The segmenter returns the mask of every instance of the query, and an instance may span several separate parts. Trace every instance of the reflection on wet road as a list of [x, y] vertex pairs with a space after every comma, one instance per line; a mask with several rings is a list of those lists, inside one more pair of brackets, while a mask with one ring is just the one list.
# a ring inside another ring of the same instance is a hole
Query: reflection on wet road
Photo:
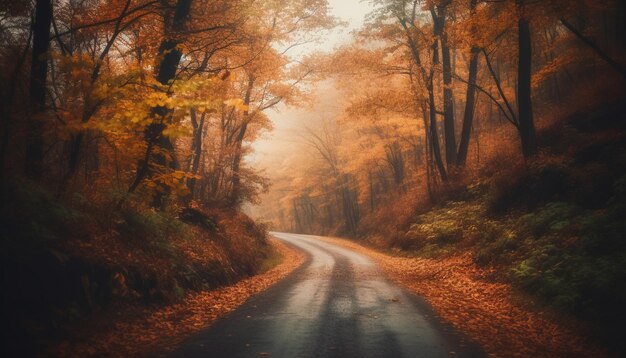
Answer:
[[174, 355], [182, 357], [196, 356], [211, 357], [256, 357], [260, 355], [270, 355], [276, 357], [420, 357], [481, 356], [480, 350], [467, 342], [435, 317], [427, 305], [418, 298], [407, 293], [384, 278], [370, 259], [353, 251], [319, 240], [312, 236], [281, 233], [272, 233], [275, 237], [301, 249], [306, 252], [309, 258], [303, 266], [283, 281], [251, 299], [237, 310], [185, 343]]

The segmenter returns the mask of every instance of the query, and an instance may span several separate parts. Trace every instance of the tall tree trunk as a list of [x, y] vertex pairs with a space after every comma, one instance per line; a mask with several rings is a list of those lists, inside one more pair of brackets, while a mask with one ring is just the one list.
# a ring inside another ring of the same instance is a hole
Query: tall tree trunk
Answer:
[[[238, 206], [241, 202], [241, 180], [240, 173], [241, 169], [242, 149], [243, 142], [246, 133], [248, 124], [250, 120], [250, 114], [248, 110], [245, 110], [243, 116], [242, 123], [236, 141], [236, 145], [232, 167], [232, 188], [228, 203], [231, 206]], [[255, 80], [254, 76], [249, 76], [248, 83], [244, 99], [244, 104], [248, 107], [250, 104], [252, 90], [254, 86]]]
[[441, 42], [443, 77], [443, 95], [444, 133], [446, 156], [446, 162], [449, 170], [452, 165], [456, 164], [456, 151], [457, 149], [456, 142], [454, 110], [454, 102], [452, 84], [452, 71], [450, 51], [448, 44], [447, 34], [445, 32], [446, 4], [438, 6], [438, 10], [436, 30]]
[[[165, 29], [166, 37], [162, 42], [159, 49], [159, 56], [161, 60], [156, 70], [156, 78], [160, 84], [166, 85], [175, 78], [176, 73], [182, 54], [178, 46], [181, 40], [178, 34], [184, 30], [187, 17], [190, 12], [192, 0], [178, 0], [176, 5], [171, 23], [166, 18], [166, 27]], [[169, 138], [163, 135], [163, 131], [166, 127], [166, 121], [170, 111], [167, 107], [158, 106], [152, 109], [153, 122], [146, 128], [145, 136], [147, 143], [146, 153], [138, 170], [134, 181], [128, 191], [133, 192], [145, 177], [150, 175], [150, 160], [153, 156], [152, 149], [156, 146], [161, 148], [167, 155], [160, 153], [154, 155], [154, 161], [161, 166], [168, 168], [176, 168], [176, 162], [174, 156], [174, 148], [173, 144]], [[153, 204], [156, 207], [161, 207], [163, 203], [163, 198], [167, 193], [167, 189], [164, 186], [155, 196]]]
[[[189, 171], [193, 174], [191, 175], [196, 175], [198, 171], [202, 154], [202, 135], [205, 121], [206, 113], [203, 112], [200, 117], [200, 121], [198, 123], [197, 116], [197, 112], [195, 108], [191, 108], [190, 113], [193, 129], [192, 156], [193, 156], [191, 161]], [[194, 194], [196, 183], [196, 178], [190, 178], [187, 183], [187, 186], [189, 191], [189, 195], [188, 199], [191, 200], [194, 198]]]
[[[28, 52], [30, 48], [30, 44], [32, 37], [32, 31], [31, 31], [27, 40], [24, 44], [21, 54], [15, 61], [15, 65], [8, 82], [7, 92], [0, 94], [3, 97], [0, 100], [0, 112], [2, 123], [0, 143], [0, 188], [4, 188], [3, 184], [5, 180], [6, 174], [5, 162], [8, 148], [9, 138], [13, 128], [13, 107], [15, 103], [14, 99], [17, 91], [17, 85], [20, 75], [21, 69], [28, 56]], [[0, 190], [0, 199], [4, 192]]]
[[432, 161], [430, 153], [431, 151], [430, 142], [428, 133], [429, 133], [425, 106], [422, 106], [423, 117], [424, 125], [425, 139], [424, 143], [425, 145], [424, 151], [425, 149], [426, 177], [426, 184], [427, 193], [431, 203], [434, 203], [434, 194], [432, 190], [431, 179], [432, 181]]
[[400, 145], [396, 142], [394, 142], [390, 145], [385, 145], [385, 151], [387, 162], [391, 171], [393, 175], [394, 182], [396, 185], [396, 187], [401, 187], [405, 174], [405, 164]]
[[479, 48], [473, 47], [471, 50], [471, 56], [469, 66], [469, 74], [463, 122], [458, 155], [456, 159], [459, 166], [465, 166], [467, 157], [473, 123], [475, 106], [475, 88], [477, 73]]
[[[241, 170], [241, 162], [243, 146], [243, 142], [238, 140], [235, 144], [235, 152], [233, 157], [232, 168], [232, 172], [231, 189], [227, 204], [230, 206], [235, 207], [241, 204], [241, 178], [240, 174]], [[241, 132], [245, 133], [247, 129], [247, 125], [245, 122], [242, 126]]]
[[[182, 52], [178, 46], [181, 41], [179, 33], [183, 31], [185, 26], [186, 20], [190, 12], [192, 0], [178, 0], [175, 10], [170, 30], [166, 32], [166, 37], [160, 46], [159, 53], [162, 58], [158, 68], [156, 79], [160, 84], [167, 85], [176, 77], [176, 72], [182, 56]], [[165, 107], [158, 106], [154, 110], [155, 114], [160, 118], [156, 127], [161, 128], [158, 131], [156, 143], [157, 145], [172, 155], [171, 159], [163, 155], [156, 155], [155, 158], [158, 164], [176, 168], [177, 164], [174, 158], [174, 147], [172, 142], [167, 136], [163, 136], [162, 132], [166, 127], [163, 122], [171, 111]]]
[[[429, 135], [431, 136], [431, 142], [436, 163], [441, 177], [444, 182], [448, 179], [447, 173], [441, 157], [437, 127], [436, 108], [434, 94], [434, 85], [433, 81], [434, 71], [431, 67], [430, 73], [428, 75], [425, 69], [422, 65], [417, 46], [405, 22], [401, 22], [406, 34], [409, 47], [414, 61], [426, 86], [428, 94], [428, 98], [430, 125]], [[432, 44], [433, 50], [433, 62], [438, 64], [438, 58], [436, 41]]]
[[441, 151], [439, 141], [439, 135], [437, 127], [437, 116], [436, 109], [433, 86], [432, 72], [430, 78], [428, 85], [429, 107], [430, 131], [430, 141], [436, 165], [442, 179], [445, 183], [448, 179], [447, 171], [444, 164], [441, 154]]
[[33, 24], [33, 45], [30, 82], [29, 86], [30, 90], [30, 99], [32, 107], [32, 116], [30, 119], [28, 132], [26, 156], [26, 165], [25, 172], [31, 178], [37, 180], [41, 178], [43, 170], [43, 121], [40, 117], [45, 110], [46, 88], [46, 84], [48, 68], [48, 62], [47, 55], [49, 48], [50, 29], [53, 13], [53, 9], [51, 0], [37, 0], [35, 6], [35, 20]]
[[[473, 45], [470, 52], [469, 72], [465, 105], [463, 122], [461, 135], [458, 154], [456, 159], [459, 166], [464, 166], [466, 162], [470, 139], [473, 122], [475, 105], [475, 89], [477, 74], [479, 49], [477, 46]], [[470, 14], [474, 16], [477, 0], [470, 0]], [[473, 34], [476, 28], [472, 27], [472, 32]]]
[[523, 0], [518, 0], [518, 4], [520, 11], [520, 17], [518, 21], [519, 43], [518, 87], [517, 89], [519, 117], [519, 130], [522, 146], [523, 156], [527, 158], [534, 156], [537, 151], [537, 146], [533, 115], [531, 92], [531, 76], [532, 54], [531, 32], [530, 31], [529, 22], [525, 17], [523, 6]]

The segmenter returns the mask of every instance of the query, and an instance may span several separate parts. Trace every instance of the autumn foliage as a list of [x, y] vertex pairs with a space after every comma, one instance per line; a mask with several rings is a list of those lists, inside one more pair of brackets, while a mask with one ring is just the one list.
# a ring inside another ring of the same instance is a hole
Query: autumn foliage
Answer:
[[[436, 0], [369, 0], [372, 10], [351, 41], [327, 54], [291, 55], [295, 48], [323, 39], [323, 32], [338, 25], [326, 0], [154, 0], [70, 1], [0, 1], [0, 219], [3, 248], [3, 322], [14, 328], [5, 340], [9, 351], [29, 348], [34, 354], [53, 344], [60, 354], [72, 351], [72, 343], [54, 345], [90, 319], [106, 323], [113, 311], [139, 307], [146, 315], [121, 325], [136, 337], [147, 316], [166, 317], [165, 331], [189, 332], [170, 324], [180, 314], [196, 329], [198, 319], [228, 311], [198, 308], [209, 300], [226, 300], [233, 291], [206, 292], [261, 272], [273, 256], [266, 239], [266, 225], [252, 221], [241, 210], [252, 204], [259, 219], [285, 231], [349, 236], [387, 250], [441, 260], [440, 267], [492, 272], [499, 283], [466, 289], [442, 276], [452, 293], [487, 296], [506, 286], [565, 314], [578, 316], [615, 342], [612, 329], [624, 316], [624, 243], [624, 131], [626, 12], [624, 1]], [[288, 158], [278, 158], [267, 173], [254, 166], [253, 145], [273, 128], [269, 113], [285, 106], [308, 107], [314, 115], [291, 144]], [[404, 281], [417, 281], [431, 261], [422, 261]], [[510, 306], [497, 306], [496, 320]], [[79, 345], [75, 354], [94, 353]], [[110, 333], [107, 344], [119, 337]]]
[[[492, 159], [512, 166], [523, 165], [541, 153], [543, 143], [537, 132], [565, 114], [563, 110], [594, 104], [579, 91], [606, 91], [614, 101], [623, 94], [623, 67], [618, 60], [624, 57], [622, 15], [618, 3], [552, 1], [539, 3], [522, 1], [390, 1], [372, 1], [373, 9], [352, 42], [338, 49], [324, 59], [327, 79], [318, 98], [316, 125], [310, 125], [302, 133], [299, 148], [285, 163], [291, 169], [274, 174], [274, 187], [266, 198], [269, 203], [281, 202], [280, 206], [268, 205], [262, 209], [279, 228], [305, 232], [334, 232], [357, 237], [361, 226], [388, 225], [389, 221], [381, 220], [375, 224], [365, 217], [371, 215], [389, 216], [389, 212], [397, 212], [401, 221], [417, 207], [426, 209], [489, 168]], [[573, 25], [574, 18], [586, 19]]]
[[336, 25], [324, 1], [213, 1], [178, 0], [62, 1], [39, 0], [0, 3], [1, 80], [0, 177], [3, 254], [3, 324], [12, 326], [12, 335], [3, 337], [3, 350], [35, 353], [91, 318], [105, 318], [121, 306], [171, 304], [184, 298], [188, 293], [214, 289], [260, 272], [271, 255], [264, 228], [239, 211], [243, 202], [255, 202], [268, 185], [268, 179], [244, 160], [253, 142], [272, 126], [264, 112], [280, 103], [296, 104], [306, 97], [306, 84], [314, 77], [315, 63], [305, 59], [297, 62], [291, 58], [288, 49], [316, 38], [316, 32]]
[[[373, 10], [352, 41], [326, 57], [328, 80], [318, 98], [318, 120], [301, 133], [299, 150], [285, 160], [288, 170], [278, 169], [262, 212], [279, 229], [307, 233], [349, 236], [400, 255], [416, 255], [437, 260], [408, 271], [424, 270], [449, 261], [448, 271], [486, 268], [494, 273], [483, 282], [503, 283], [545, 308], [583, 320], [597, 338], [622, 351], [624, 346], [614, 334], [623, 315], [624, 246], [619, 233], [624, 223], [614, 215], [623, 207], [624, 155], [625, 50], [624, 7], [619, 2], [521, 1], [381, 1], [372, 1]], [[411, 276], [407, 284], [421, 287], [423, 278]], [[443, 294], [439, 290], [432, 297], [435, 306]]]

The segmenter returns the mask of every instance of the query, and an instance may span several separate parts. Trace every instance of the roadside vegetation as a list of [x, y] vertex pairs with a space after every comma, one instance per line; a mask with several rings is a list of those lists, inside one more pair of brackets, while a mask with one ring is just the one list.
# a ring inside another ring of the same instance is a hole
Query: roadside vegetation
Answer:
[[621, 2], [521, 1], [409, 1], [383, 0], [373, 2], [374, 9], [352, 42], [327, 56], [334, 88], [320, 96], [321, 125], [302, 133], [302, 148], [288, 159], [289, 170], [277, 173], [272, 190], [266, 195], [263, 216], [283, 230], [348, 237], [397, 254], [444, 261], [461, 255], [471, 255], [471, 264], [490, 273], [483, 283], [502, 283], [514, 288], [529, 307], [585, 322], [600, 340], [622, 353], [625, 349], [619, 326], [625, 318], [626, 247], [623, 240], [626, 179], [626, 91], [624, 6]]
[[[268, 244], [265, 221], [282, 231], [346, 236], [399, 255], [439, 260], [449, 270], [457, 269], [454, 258], [471, 256], [470, 266], [491, 273], [473, 285], [496, 283], [511, 287], [534, 309], [555, 311], [565, 321], [573, 317], [596, 329], [596, 335], [619, 353], [626, 352], [619, 324], [626, 319], [626, 245], [623, 237], [626, 230], [626, 2], [616, 0], [598, 1], [370, 0], [371, 11], [352, 39], [328, 54], [297, 55], [300, 47], [322, 42], [327, 31], [339, 25], [326, 0], [158, 0], [72, 1], [0, 1], [0, 238], [2, 242], [3, 348], [5, 355], [44, 355], [48, 352], [100, 355], [107, 347], [89, 348], [99, 334], [108, 337], [104, 344], [115, 344], [128, 328], [127, 347], [150, 326], [142, 348], [170, 332], [189, 333], [236, 306], [223, 303], [236, 296], [238, 303], [288, 273], [276, 267], [286, 254]], [[265, 172], [254, 165], [253, 146], [273, 127], [269, 112], [284, 106], [310, 107], [311, 119], [295, 138], [281, 138], [288, 146], [288, 158], [274, 158]], [[256, 221], [242, 213], [249, 203], [254, 207]], [[138, 355], [146, 352], [128, 349], [118, 355]], [[187, 327], [172, 324], [184, 316]]]
[[[265, 112], [283, 102], [299, 103], [313, 74], [314, 62], [292, 59], [287, 51], [301, 42], [315, 41], [318, 32], [336, 25], [324, 1], [220, 1], [171, 0], [69, 1], [38, 0], [34, 1], [5, 1], [0, 4], [0, 211], [0, 238], [2, 242], [2, 351], [5, 356], [49, 355], [48, 348], [63, 341], [71, 348], [77, 345], [82, 333], [98, 331], [104, 336], [134, 319], [135, 326], [154, 331], [162, 322], [151, 321], [148, 313], [175, 307], [181, 312], [211, 301], [211, 291], [270, 270], [282, 260], [267, 242], [266, 229], [241, 212], [244, 203], [255, 202], [268, 187], [267, 179], [245, 159], [257, 138], [272, 127]], [[193, 316], [205, 326], [213, 311]], [[105, 355], [106, 345], [79, 355]], [[130, 355], [147, 353], [133, 350]]]
[[190, 221], [175, 211], [159, 211], [140, 205], [126, 205], [118, 211], [112, 212], [92, 205], [77, 195], [72, 200], [60, 201], [45, 190], [32, 184], [15, 183], [7, 194], [15, 205], [3, 208], [1, 217], [3, 252], [3, 278], [5, 307], [12, 307], [4, 312], [3, 324], [12, 329], [4, 331], [8, 336], [5, 345], [7, 352], [16, 351], [32, 354], [45, 350], [48, 345], [76, 334], [90, 321], [97, 325], [125, 320], [129, 317], [116, 317], [115, 312], [130, 312], [153, 306], [165, 306], [181, 301], [191, 293], [212, 290], [268, 269], [279, 262], [266, 238], [265, 227], [260, 226], [244, 215], [233, 210], [215, 209], [205, 212], [193, 211], [204, 222]]
[[441, 200], [434, 204], [418, 207], [408, 198], [400, 199], [394, 206], [410, 206], [414, 215], [404, 215], [395, 228], [385, 224], [381, 231], [376, 223], [388, 220], [386, 213], [373, 213], [361, 234], [374, 246], [401, 255], [440, 259], [469, 252], [475, 265], [490, 269], [490, 281], [510, 284], [537, 308], [547, 308], [583, 319], [595, 328], [596, 338], [621, 352], [625, 348], [619, 334], [621, 322], [626, 318], [626, 291], [621, 283], [626, 279], [626, 248], [623, 238], [626, 226], [623, 214], [626, 207], [626, 116], [626, 101], [621, 98], [558, 119], [538, 131], [541, 154], [532, 160], [512, 165], [506, 160], [508, 153], [499, 152], [479, 166], [473, 176], [452, 184], [441, 192]]

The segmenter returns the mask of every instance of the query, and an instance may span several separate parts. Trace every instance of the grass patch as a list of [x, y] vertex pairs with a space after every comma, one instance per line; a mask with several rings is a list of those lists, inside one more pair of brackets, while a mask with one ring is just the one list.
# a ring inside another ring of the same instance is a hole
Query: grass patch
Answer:
[[268, 271], [277, 266], [283, 261], [284, 257], [273, 245], [269, 245], [267, 256], [263, 261], [259, 269], [259, 273], [263, 273]]

